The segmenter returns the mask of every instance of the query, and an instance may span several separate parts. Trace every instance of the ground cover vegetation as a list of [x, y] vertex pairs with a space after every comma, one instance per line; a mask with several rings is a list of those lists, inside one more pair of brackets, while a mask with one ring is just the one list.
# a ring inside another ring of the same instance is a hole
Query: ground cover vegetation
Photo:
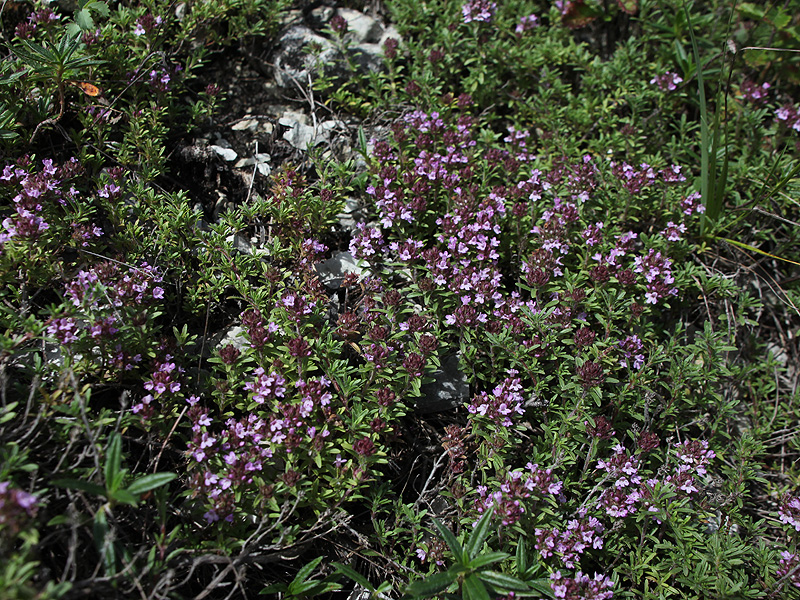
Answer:
[[[351, 138], [363, 159], [334, 163], [314, 152], [275, 169], [268, 186], [210, 217], [179, 184], [170, 158], [177, 142], [215, 123], [228, 105], [208, 68], [273, 40], [290, 5], [282, 0], [7, 3], [2, 12], [3, 60], [0, 64], [0, 298], [0, 595], [4, 598], [245, 598], [262, 594], [285, 598], [800, 598], [799, 272], [800, 5], [705, 1], [390, 0], [378, 9], [401, 33], [384, 44], [385, 69], [337, 82], [318, 76], [306, 95], [329, 111], [365, 120]], [[447, 360], [456, 360], [471, 390], [462, 405], [437, 412], [425, 410], [425, 387]], [[335, 290], [322, 284], [316, 265], [342, 251], [350, 251], [360, 264]], [[351, 232], [336, 220], [347, 198], [364, 206], [365, 219]], [[337, 44], [348, 45], [345, 20], [333, 18], [326, 32]], [[241, 237], [256, 241], [257, 250], [241, 251]]]

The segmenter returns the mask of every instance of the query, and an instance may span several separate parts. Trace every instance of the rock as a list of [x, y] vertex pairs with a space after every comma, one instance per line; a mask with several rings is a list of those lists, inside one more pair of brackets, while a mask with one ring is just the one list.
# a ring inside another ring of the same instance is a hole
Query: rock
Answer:
[[249, 118], [249, 115], [241, 119], [233, 125], [231, 127], [232, 130], [237, 131], [256, 131], [258, 124], [258, 120], [253, 118]]
[[326, 6], [320, 6], [311, 10], [306, 17], [306, 20], [310, 26], [316, 30], [320, 30], [326, 26], [335, 13], [334, 8]]
[[245, 330], [239, 326], [233, 326], [228, 329], [213, 336], [209, 348], [215, 353], [227, 345], [232, 345], [238, 350], [243, 351], [251, 346], [245, 334]]
[[336, 61], [338, 52], [329, 40], [317, 34], [304, 25], [296, 25], [289, 28], [281, 37], [278, 43], [278, 50], [273, 61], [275, 82], [279, 87], [296, 91], [298, 84], [304, 89], [308, 84], [309, 76], [314, 77], [319, 66]]
[[345, 201], [345, 205], [343, 211], [337, 215], [338, 220], [341, 227], [353, 233], [357, 230], [357, 224], [363, 221], [363, 215], [361, 212], [361, 206], [358, 200], [353, 198], [347, 198]]
[[422, 395], [417, 401], [416, 410], [417, 414], [426, 414], [451, 410], [462, 405], [469, 400], [470, 394], [469, 384], [465, 375], [460, 368], [458, 356], [445, 357], [441, 364], [441, 368], [433, 373], [434, 381], [421, 387]]
[[394, 25], [390, 25], [384, 29], [383, 33], [377, 43], [382, 47], [386, 40], [390, 38], [397, 40], [398, 44], [402, 43], [402, 36]]
[[251, 244], [249, 240], [242, 236], [237, 234], [226, 237], [226, 241], [232, 243], [234, 249], [244, 254], [250, 255], [253, 254], [253, 249]]
[[[283, 138], [297, 149], [305, 151], [310, 147], [329, 141], [331, 136], [331, 131], [340, 126], [340, 122], [331, 120], [322, 122], [315, 127], [303, 124], [298, 122], [293, 125], [291, 129], [284, 133]], [[284, 124], [282, 119], [280, 124]]]
[[284, 110], [278, 122], [281, 125], [288, 127], [294, 127], [294, 125], [298, 123], [304, 125], [309, 125], [309, 118], [307, 114], [302, 112], [291, 110]]
[[364, 270], [359, 265], [350, 252], [340, 252], [324, 262], [318, 263], [315, 267], [322, 283], [331, 290], [338, 289], [347, 273], [353, 273], [360, 276]]
[[228, 162], [237, 159], [237, 153], [233, 150], [228, 142], [224, 138], [219, 138], [216, 144], [209, 145], [208, 148]]
[[317, 79], [320, 74], [332, 80], [334, 88], [343, 85], [353, 76], [348, 61], [356, 66], [357, 72], [363, 74], [379, 71], [383, 65], [383, 47], [377, 43], [364, 43], [347, 47], [348, 60], [344, 56], [342, 50], [331, 41], [303, 25], [296, 25], [289, 28], [281, 37], [278, 43], [278, 49], [273, 59], [275, 83], [286, 91], [298, 92], [298, 87], [305, 89], [309, 83], [309, 79]]
[[355, 10], [346, 8], [341, 8], [336, 12], [340, 17], [344, 18], [348, 26], [347, 37], [357, 44], [366, 43], [378, 43], [383, 35], [384, 29], [382, 25], [375, 19], [365, 14]]

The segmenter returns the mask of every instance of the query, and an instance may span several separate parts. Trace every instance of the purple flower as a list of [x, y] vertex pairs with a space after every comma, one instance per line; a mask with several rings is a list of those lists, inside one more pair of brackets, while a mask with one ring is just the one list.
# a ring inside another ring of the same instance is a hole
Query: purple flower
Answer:
[[800, 113], [796, 105], [786, 104], [776, 110], [776, 119], [781, 122], [782, 122], [788, 127], [797, 131], [800, 131]]
[[519, 35], [531, 29], [535, 28], [539, 26], [539, 18], [534, 14], [532, 14], [521, 18], [519, 24], [515, 27], [515, 32]]
[[247, 390], [253, 392], [253, 400], [258, 403], [262, 404], [269, 399], [283, 398], [286, 391], [285, 380], [280, 374], [273, 371], [267, 376], [262, 366], [253, 371], [256, 377], [255, 381], [246, 383], [244, 387]]
[[78, 326], [75, 320], [70, 317], [59, 318], [53, 319], [47, 330], [49, 336], [54, 338], [62, 344], [66, 345], [78, 340], [77, 334], [78, 330]]
[[793, 527], [796, 531], [800, 532], [800, 498], [796, 497], [787, 496], [783, 500], [778, 512], [780, 521]]
[[681, 202], [681, 209], [685, 215], [690, 215], [694, 213], [701, 214], [705, 212], [705, 207], [701, 201], [701, 195], [699, 192], [695, 192], [685, 197]]
[[490, 22], [496, 10], [497, 6], [496, 2], [489, 0], [467, 0], [462, 8], [463, 21], [466, 25], [471, 22]]
[[592, 579], [580, 571], [576, 573], [574, 578], [567, 578], [562, 576], [561, 571], [550, 574], [550, 585], [556, 598], [567, 600], [607, 600], [613, 597], [613, 580], [597, 572]]
[[682, 78], [676, 74], [671, 72], [667, 72], [663, 74], [655, 76], [654, 78], [650, 80], [650, 84], [654, 84], [662, 91], [672, 91], [676, 90], [678, 85], [683, 82]]

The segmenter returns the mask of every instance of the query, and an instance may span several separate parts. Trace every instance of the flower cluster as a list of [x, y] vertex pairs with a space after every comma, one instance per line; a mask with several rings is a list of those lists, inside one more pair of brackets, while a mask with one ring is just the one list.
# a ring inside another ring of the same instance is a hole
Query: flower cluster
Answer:
[[28, 22], [19, 23], [16, 27], [15, 32], [20, 39], [28, 39], [40, 25], [45, 26], [60, 20], [61, 16], [48, 7], [44, 7], [30, 14], [28, 18]]
[[559, 570], [550, 575], [551, 581], [550, 585], [555, 598], [567, 600], [607, 600], [613, 597], [613, 580], [597, 572], [592, 578], [578, 570], [574, 578], [563, 577]]
[[163, 23], [163, 19], [160, 15], [154, 17], [151, 13], [147, 13], [141, 16], [136, 19], [136, 25], [133, 32], [135, 36], [142, 36], [148, 34]]
[[785, 496], [778, 512], [780, 521], [792, 527], [797, 531], [800, 532], [800, 497]]
[[162, 361], [156, 361], [150, 379], [146, 380], [142, 387], [149, 392], [140, 401], [132, 406], [132, 411], [140, 415], [143, 420], [151, 419], [155, 413], [155, 408], [152, 403], [156, 400], [164, 401], [170, 396], [176, 394], [181, 390], [180, 376], [184, 373], [184, 369], [172, 361], [173, 356], [167, 353]]
[[[654, 495], [655, 490], [662, 484], [674, 494], [689, 496], [698, 491], [697, 477], [706, 475], [706, 468], [715, 455], [714, 451], [708, 449], [708, 443], [703, 440], [688, 440], [675, 445], [671, 459], [676, 463], [671, 473], [661, 480], [654, 478], [645, 479], [640, 475], [641, 461], [641, 453], [631, 456], [621, 444], [614, 447], [614, 454], [610, 459], [598, 461], [597, 468], [606, 472], [604, 480], [608, 485], [601, 493], [596, 503], [609, 517], [622, 519], [636, 512], [640, 506], [649, 512], [656, 513], [660, 510], [658, 503], [663, 500], [660, 494]], [[659, 439], [654, 433], [645, 432], [640, 438], [638, 444], [641, 452], [648, 452], [659, 446]]]
[[385, 246], [382, 234], [380, 229], [375, 227], [368, 227], [362, 223], [358, 223], [358, 231], [351, 239], [349, 246], [349, 250], [354, 257], [358, 259], [368, 259], [377, 253], [381, 253]]
[[487, 418], [499, 426], [508, 427], [514, 425], [511, 416], [515, 414], [520, 415], [524, 414], [523, 404], [524, 400], [521, 393], [522, 386], [515, 370], [509, 370], [509, 376], [502, 383], [494, 388], [491, 395], [485, 392], [481, 392], [475, 396], [467, 407], [468, 411], [472, 414], [476, 414]]
[[124, 272], [117, 263], [105, 262], [94, 266], [88, 271], [80, 270], [74, 278], [64, 286], [66, 293], [75, 307], [96, 308], [110, 302], [113, 307], [150, 305], [155, 300], [163, 300], [165, 291], [159, 284], [164, 280], [160, 271], [146, 262], [142, 262], [139, 267], [130, 266]]
[[542, 469], [537, 464], [527, 463], [528, 472], [514, 471], [510, 473], [495, 492], [490, 492], [487, 486], [478, 486], [477, 490], [479, 497], [476, 501], [476, 508], [480, 514], [494, 506], [494, 513], [500, 520], [503, 527], [515, 524], [525, 512], [525, 506], [522, 500], [530, 498], [533, 493], [538, 498], [552, 497], [558, 499], [562, 499], [563, 482], [557, 480], [553, 477], [551, 469]]
[[680, 206], [682, 211], [685, 215], [700, 214], [705, 213], [705, 207], [702, 203], [700, 192], [694, 192], [682, 199]]
[[778, 121], [783, 123], [788, 127], [796, 131], [800, 132], [800, 112], [797, 106], [790, 104], [786, 104], [776, 110], [776, 118]]
[[675, 73], [674, 73], [668, 71], [663, 74], [653, 77], [650, 81], [650, 85], [655, 85], [662, 91], [672, 91], [676, 90], [678, 85], [682, 83], [683, 79]]
[[33, 495], [17, 488], [12, 487], [9, 481], [0, 482], [0, 531], [7, 526], [10, 530], [12, 535], [17, 533], [21, 527], [23, 522], [26, 517], [34, 517], [37, 511], [38, 499]]
[[800, 588], [800, 559], [797, 554], [787, 551], [783, 551], [780, 556], [778, 569], [776, 571], [776, 578], [780, 581], [791, 584], [795, 587]]
[[285, 397], [286, 388], [285, 386], [286, 380], [278, 373], [274, 371], [267, 374], [263, 367], [258, 367], [254, 372], [255, 380], [244, 385], [244, 389], [253, 393], [252, 400], [261, 405], [268, 400], [274, 400]]
[[467, 0], [462, 8], [463, 22], [467, 24], [471, 22], [490, 22], [497, 8], [497, 3], [490, 0]]
[[533, 29], [539, 26], [539, 19], [537, 15], [533, 14], [527, 16], [521, 17], [518, 25], [516, 26], [515, 31], [516, 34], [520, 35], [526, 31]]
[[655, 304], [659, 301], [668, 297], [677, 295], [678, 289], [672, 286], [674, 279], [671, 268], [672, 264], [671, 260], [655, 250], [651, 249], [646, 257], [637, 256], [634, 260], [634, 272], [644, 274], [647, 290], [645, 297], [646, 302], [650, 304]]
[[749, 80], [744, 80], [740, 86], [740, 92], [744, 100], [756, 104], [762, 104], [766, 101], [768, 92], [771, 86], [767, 81], [759, 85]]
[[622, 445], [618, 444], [614, 449], [614, 455], [608, 460], [598, 460], [597, 468], [606, 472], [606, 476], [611, 483], [610, 487], [606, 488], [601, 494], [598, 503], [608, 516], [618, 518], [623, 518], [636, 511], [636, 504], [642, 497], [641, 487], [642, 479], [639, 473], [639, 456], [630, 456]]
[[594, 517], [590, 517], [586, 520], [571, 519], [563, 531], [556, 528], [536, 528], [534, 532], [536, 540], [535, 547], [543, 559], [556, 555], [567, 568], [574, 568], [580, 557], [588, 548], [603, 549], [603, 539], [601, 535], [604, 529], [599, 520]]
[[635, 370], [640, 370], [644, 363], [645, 357], [643, 353], [644, 346], [642, 340], [636, 335], [630, 335], [617, 344], [622, 353], [623, 357], [618, 364], [623, 367], [629, 367]]
[[707, 472], [706, 467], [716, 455], [714, 451], [708, 449], [708, 442], [704, 440], [687, 440], [682, 443], [677, 444], [675, 451], [678, 463], [673, 473], [664, 480], [688, 494], [698, 491], [695, 476], [704, 476]]
[[14, 239], [33, 241], [39, 238], [42, 233], [50, 228], [50, 223], [44, 219], [43, 212], [47, 209], [52, 209], [57, 206], [64, 207], [68, 201], [77, 196], [78, 192], [72, 187], [67, 191], [63, 190], [65, 181], [77, 175], [81, 168], [77, 160], [73, 158], [60, 167], [56, 167], [51, 159], [43, 159], [41, 171], [36, 172], [28, 159], [22, 158], [16, 166], [6, 165], [0, 177], [0, 186], [10, 189], [13, 196], [15, 215], [7, 217], [2, 221], [3, 230], [0, 230], [0, 252], [4, 244]]

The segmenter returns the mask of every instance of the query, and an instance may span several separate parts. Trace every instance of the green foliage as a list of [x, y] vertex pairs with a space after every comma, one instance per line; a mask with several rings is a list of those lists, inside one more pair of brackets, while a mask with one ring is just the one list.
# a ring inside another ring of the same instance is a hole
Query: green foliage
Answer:
[[544, 586], [544, 581], [526, 582], [515, 577], [487, 569], [491, 565], [505, 560], [509, 555], [502, 552], [484, 551], [484, 544], [489, 536], [492, 523], [493, 510], [488, 510], [483, 514], [467, 537], [463, 546], [449, 529], [436, 519], [433, 520], [434, 525], [452, 553], [454, 564], [445, 572], [436, 573], [418, 581], [411, 582], [406, 589], [406, 596], [416, 599], [432, 597], [446, 590], [450, 592], [460, 591], [461, 598], [476, 600], [488, 598], [490, 593], [497, 594], [512, 592], [526, 596], [532, 589], [542, 592], [546, 591], [548, 596], [552, 597], [552, 592]]
[[[365, 591], [376, 600], [401, 589], [407, 598], [586, 597], [613, 588], [615, 598], [797, 598], [797, 427], [798, 244], [797, 21], [790, 6], [664, 1], [497, 2], [490, 19], [464, 23], [464, 2], [393, 0], [386, 7], [404, 38], [377, 73], [359, 68], [351, 39], [324, 28], [352, 76], [337, 82], [322, 67], [313, 84], [325, 106], [366, 120], [349, 140], [358, 150], [341, 163], [313, 150], [277, 168], [268, 185], [214, 210], [166, 176], [177, 140], [222, 123], [220, 94], [202, 66], [242, 55], [261, 61], [286, 17], [284, 0], [120, 3], [80, 0], [68, 8], [31, 6], [34, 16], [4, 14], [6, 58], [0, 66], [0, 237], [0, 597], [15, 598], [265, 595], [300, 598]], [[431, 385], [456, 363], [461, 405], [430, 413]], [[352, 246], [359, 273], [326, 280], [320, 265]], [[359, 202], [364, 229], [352, 233], [338, 223], [345, 199]], [[702, 193], [703, 217], [689, 194]]]

